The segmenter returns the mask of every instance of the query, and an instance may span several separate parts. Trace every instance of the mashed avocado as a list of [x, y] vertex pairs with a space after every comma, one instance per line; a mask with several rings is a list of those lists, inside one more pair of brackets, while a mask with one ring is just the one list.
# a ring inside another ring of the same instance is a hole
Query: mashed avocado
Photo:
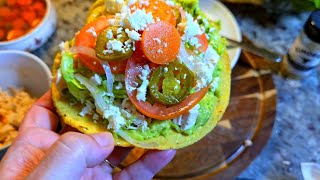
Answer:
[[[187, 135], [193, 134], [193, 132], [199, 128], [201, 126], [205, 125], [210, 118], [211, 115], [217, 101], [219, 97], [220, 92], [220, 82], [217, 88], [214, 92], [210, 91], [208, 91], [204, 98], [199, 103], [200, 107], [199, 111], [199, 115], [197, 118], [196, 124], [191, 128], [187, 130], [183, 131], [171, 120], [162, 121], [153, 119], [148, 125], [149, 128], [145, 131], [144, 132], [135, 130], [126, 130], [129, 135], [133, 138], [139, 141], [150, 139], [156, 137], [160, 135], [165, 137], [166, 136], [168, 131], [172, 129], [176, 130], [177, 132], [181, 132]], [[213, 75], [214, 78], [219, 76], [221, 75], [222, 61], [219, 61]]]

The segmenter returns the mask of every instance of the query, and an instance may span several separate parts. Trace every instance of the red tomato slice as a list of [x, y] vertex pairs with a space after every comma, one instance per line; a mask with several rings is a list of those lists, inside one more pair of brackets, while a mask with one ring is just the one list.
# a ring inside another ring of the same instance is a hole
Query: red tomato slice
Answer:
[[[82, 64], [86, 66], [89, 69], [97, 73], [101, 74], [105, 74], [105, 72], [100, 62], [100, 59], [95, 55], [95, 51], [94, 49], [83, 46], [76, 46], [78, 47], [74, 47], [74, 49], [76, 52]], [[114, 74], [122, 74], [124, 73], [126, 68], [127, 60], [123, 60], [125, 61], [109, 62], [108, 62], [111, 69], [111, 72]], [[81, 60], [85, 60], [86, 61], [81, 61]]]
[[128, 95], [131, 101], [141, 113], [149, 117], [160, 120], [168, 120], [179, 116], [186, 113], [191, 109], [204, 97], [208, 90], [208, 87], [202, 89], [196, 93], [190, 95], [184, 100], [180, 103], [176, 105], [170, 107], [157, 103], [153, 105], [146, 101], [138, 101], [136, 97], [137, 93], [137, 90], [131, 90], [132, 87], [136, 87], [135, 82], [139, 81], [139, 76], [142, 70], [138, 68], [143, 66], [149, 62], [145, 61], [140, 58], [140, 59], [133, 55], [128, 61], [125, 73], [125, 77], [126, 89]]
[[[105, 72], [102, 66], [99, 61], [100, 61], [100, 59], [96, 57], [94, 49], [96, 45], [96, 41], [97, 37], [93, 36], [94, 35], [88, 32], [89, 28], [94, 28], [95, 32], [96, 32], [97, 36], [106, 28], [110, 26], [108, 22], [109, 19], [113, 18], [113, 16], [102, 16], [97, 19], [96, 20], [89, 23], [82, 28], [79, 33], [76, 37], [75, 42], [75, 47], [76, 51], [81, 63], [91, 70], [97, 73], [104, 74], [105, 74]], [[120, 74], [124, 73], [126, 66], [127, 61], [119, 61], [115, 62], [109, 62], [110, 67], [113, 74]]]
[[202, 34], [198, 36], [197, 36], [199, 44], [201, 44], [201, 46], [197, 49], [201, 52], [205, 52], [207, 50], [209, 42], [208, 44], [208, 40], [204, 32], [203, 34]]
[[83, 46], [93, 48], [95, 48], [96, 44], [96, 39], [98, 38], [94, 36], [89, 32], [87, 31], [91, 28], [94, 28], [95, 33], [96, 31], [97, 36], [105, 29], [111, 26], [108, 20], [114, 17], [112, 16], [100, 16], [100, 17], [93, 21], [85, 25], [80, 31], [77, 35], [75, 39], [75, 46]]

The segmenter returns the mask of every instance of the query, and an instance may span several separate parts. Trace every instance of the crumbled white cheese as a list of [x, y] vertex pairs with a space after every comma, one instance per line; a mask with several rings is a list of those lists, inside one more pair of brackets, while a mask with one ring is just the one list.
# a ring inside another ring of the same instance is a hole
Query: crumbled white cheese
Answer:
[[147, 88], [149, 84], [149, 82], [148, 77], [151, 72], [151, 71], [148, 65], [144, 65], [144, 66], [141, 71], [141, 75], [139, 77], [142, 81], [142, 83], [138, 89], [137, 87], [137, 93], [136, 97], [138, 101], [146, 101], [146, 98]]
[[96, 86], [101, 85], [102, 81], [102, 79], [98, 74], [94, 74], [90, 79], [90, 83], [91, 82], [96, 85]]
[[84, 106], [79, 114], [79, 115], [83, 117], [87, 115], [92, 115], [94, 107], [96, 107], [90, 102], [92, 101], [87, 100], [85, 104], [85, 108]]
[[209, 61], [212, 63], [217, 63], [220, 58], [219, 54], [210, 46], [209, 46], [204, 54], [203, 59], [203, 60], [208, 62]]
[[180, 126], [181, 130], [187, 130], [191, 128], [195, 125], [197, 118], [199, 114], [200, 105], [198, 103], [196, 106], [189, 110], [189, 112], [178, 117], [173, 119], [173, 122], [178, 125]]
[[131, 93], [133, 93], [131, 92], [137, 89], [137, 87], [129, 86], [128, 86], [127, 89], [128, 92]]
[[123, 50], [122, 46], [123, 46], [122, 42], [115, 39], [113, 40], [108, 41], [107, 45], [107, 49], [110, 50], [117, 51], [121, 51]]
[[137, 31], [133, 30], [130, 31], [129, 29], [125, 29], [126, 34], [127, 32], [128, 37], [135, 41], [140, 41], [141, 40], [141, 36]]
[[171, 0], [167, 0], [166, 3], [168, 5], [173, 7], [174, 6], [175, 6], [174, 2]]
[[215, 77], [210, 85], [210, 90], [213, 92], [217, 89], [219, 84], [220, 78], [219, 77]]
[[168, 72], [168, 68], [166, 66], [164, 69], [165, 74], [166, 73]]
[[210, 46], [207, 48], [206, 52], [201, 54], [197, 56], [189, 55], [189, 54], [184, 46], [182, 45], [179, 52], [178, 59], [179, 61], [183, 63], [191, 70], [196, 73], [196, 85], [195, 90], [198, 91], [202, 88], [205, 87], [211, 83], [213, 79], [212, 76], [215, 69], [217, 63], [220, 58], [220, 57], [214, 49]]
[[107, 32], [106, 38], [107, 36], [108, 39], [112, 39], [113, 37], [113, 33], [111, 29]]
[[196, 47], [197, 48], [201, 47], [201, 44], [199, 44], [199, 41], [197, 37], [191, 37], [188, 42], [189, 42], [190, 45]]
[[123, 28], [121, 27], [120, 26], [117, 30], [117, 34], [120, 34], [122, 32]]
[[210, 34], [211, 33], [215, 31], [216, 29], [212, 27], [212, 28], [209, 29]]
[[141, 8], [143, 6], [141, 5], [149, 6], [150, 4], [149, 0], [139, 0], [139, 4]]
[[183, 42], [187, 43], [191, 43], [189, 44], [196, 47], [200, 47], [200, 44], [198, 43], [198, 39], [196, 36], [200, 35], [203, 33], [201, 29], [199, 24], [194, 19], [191, 14], [187, 13], [186, 14], [186, 22], [182, 22], [178, 25], [179, 29], [183, 29], [181, 30], [179, 30], [184, 32], [184, 34], [182, 37]]
[[161, 44], [161, 40], [158, 38], [154, 38], [152, 39], [160, 45]]
[[[111, 54], [115, 52], [112, 50], [103, 50], [103, 54], [106, 55], [107, 54]], [[96, 63], [95, 61], [94, 63]]]
[[86, 32], [90, 33], [93, 37], [97, 37], [97, 34], [94, 27], [90, 27]]
[[108, 123], [109, 121], [107, 128], [109, 129], [113, 129], [116, 133], [124, 124], [125, 126], [125, 121], [124, 117], [122, 117], [120, 110], [120, 108], [111, 104], [109, 104], [105, 110], [103, 112], [103, 117], [106, 119], [108, 119]]
[[134, 13], [130, 14], [128, 18], [127, 18], [131, 26], [131, 28], [137, 31], [141, 30], [145, 30], [149, 24], [154, 23], [153, 17], [151, 12], [147, 13], [146, 13], [145, 9], [142, 10], [138, 9], [140, 10], [136, 10]]
[[120, 81], [117, 86], [114, 88], [117, 90], [122, 89], [123, 85]]
[[164, 42], [163, 44], [165, 48], [168, 47], [168, 43]]
[[195, 90], [198, 91], [204, 87], [205, 87], [212, 82], [212, 76], [215, 68], [215, 64], [210, 63], [206, 62], [202, 62], [198, 61], [194, 63], [194, 67], [196, 74], [197, 78], [196, 81], [196, 85]]

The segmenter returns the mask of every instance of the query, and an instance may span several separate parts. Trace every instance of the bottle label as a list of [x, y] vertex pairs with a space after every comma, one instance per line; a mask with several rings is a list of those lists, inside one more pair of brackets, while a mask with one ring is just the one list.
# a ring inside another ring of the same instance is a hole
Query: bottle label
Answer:
[[301, 67], [298, 69], [305, 70], [309, 70], [315, 68], [320, 62], [320, 44], [313, 41], [302, 31], [300, 35], [296, 39], [293, 45], [290, 49], [289, 51], [289, 55], [290, 61], [299, 67]]

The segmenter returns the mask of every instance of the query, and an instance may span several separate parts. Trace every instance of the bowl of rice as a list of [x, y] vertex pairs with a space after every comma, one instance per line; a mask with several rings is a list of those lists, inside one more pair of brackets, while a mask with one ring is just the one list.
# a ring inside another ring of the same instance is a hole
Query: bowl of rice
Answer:
[[36, 99], [40, 97], [49, 89], [51, 80], [51, 72], [47, 65], [40, 59], [36, 56], [30, 53], [22, 51], [13, 51], [10, 50], [6, 51], [0, 51], [0, 160], [9, 146], [17, 135], [19, 126], [25, 114], [36, 100]]

